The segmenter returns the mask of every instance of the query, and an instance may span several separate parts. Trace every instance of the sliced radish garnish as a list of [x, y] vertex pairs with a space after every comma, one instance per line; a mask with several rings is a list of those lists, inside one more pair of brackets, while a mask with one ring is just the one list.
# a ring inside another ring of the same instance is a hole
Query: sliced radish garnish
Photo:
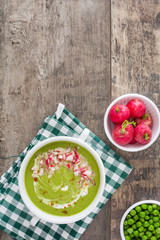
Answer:
[[92, 172], [90, 170], [86, 170], [85, 172], [84, 170], [84, 174], [88, 176], [91, 176]]
[[75, 159], [76, 163], [78, 159], [79, 161], [79, 153], [78, 155], [76, 147], [74, 151], [75, 155]]
[[88, 176], [83, 175], [82, 174], [82, 179], [83, 177], [86, 181], [87, 177]]
[[47, 158], [46, 163], [46, 164], [49, 169], [49, 160]]
[[70, 152], [66, 154], [66, 158], [71, 155], [73, 154]]
[[74, 171], [74, 175], [76, 176], [79, 176], [79, 171]]
[[73, 159], [73, 155], [71, 155], [73, 154], [69, 155], [66, 157], [66, 161], [72, 161]]
[[70, 164], [65, 165], [70, 169], [71, 169], [71, 168]]
[[53, 161], [55, 162], [56, 165], [58, 162], [58, 161], [56, 157], [53, 157]]
[[83, 167], [78, 170], [81, 171], [81, 172], [85, 170], [85, 167]]

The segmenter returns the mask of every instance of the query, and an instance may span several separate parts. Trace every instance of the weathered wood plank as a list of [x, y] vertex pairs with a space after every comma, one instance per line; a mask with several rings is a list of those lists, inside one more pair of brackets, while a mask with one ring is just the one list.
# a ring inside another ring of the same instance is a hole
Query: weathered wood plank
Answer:
[[[5, 157], [16, 154], [20, 154], [37, 132], [39, 127], [46, 116], [53, 114], [59, 102], [64, 103], [69, 110], [74, 114], [99, 136], [104, 140], [106, 139], [103, 128], [103, 115], [110, 99], [110, 1], [102, 0], [80, 0], [62, 1], [42, 0], [38, 1], [30, 0], [12, 0], [10, 1], [1, 1], [1, 16], [2, 20], [1, 45], [1, 49], [2, 57], [0, 61], [1, 67], [1, 89], [2, 93], [1, 100], [2, 106], [1, 125], [1, 156]], [[107, 205], [94, 222], [87, 230], [82, 239], [110, 239], [109, 234], [110, 225], [108, 216], [110, 215], [109, 205]], [[12, 164], [13, 160], [0, 160], [0, 173], [2, 174]], [[7, 235], [1, 232], [0, 238], [5, 240], [10, 239]]]
[[[112, 0], [111, 3], [111, 18], [112, 26], [111, 24], [112, 36], [111, 40], [112, 46], [111, 55], [112, 93], [112, 99], [126, 93], [139, 93], [147, 96], [151, 99], [160, 107], [160, 47], [159, 43], [160, 35], [160, 2], [148, 0], [146, 1], [128, 1], [130, 0], [116, 1]], [[111, 205], [111, 239], [120, 240], [119, 229], [120, 220], [125, 210], [132, 204], [140, 200], [149, 199], [153, 199], [160, 200], [160, 195], [159, 184], [160, 180], [159, 161], [160, 152], [159, 147], [160, 140], [159, 140], [147, 150], [133, 154], [121, 151], [117, 149], [115, 150], [131, 163], [134, 168], [133, 172], [131, 174], [121, 187], [116, 192], [112, 198]]]

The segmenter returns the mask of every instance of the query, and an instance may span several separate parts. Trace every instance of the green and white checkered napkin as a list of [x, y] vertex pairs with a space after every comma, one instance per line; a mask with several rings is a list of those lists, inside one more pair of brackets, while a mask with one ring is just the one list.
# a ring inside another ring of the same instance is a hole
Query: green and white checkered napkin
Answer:
[[0, 228], [9, 234], [15, 239], [22, 240], [20, 239], [31, 240], [62, 240], [66, 239], [71, 240], [79, 239], [83, 233], [104, 205], [129, 174], [133, 168], [112, 150], [92, 132], [90, 131], [87, 141], [97, 152], [102, 160], [105, 168], [106, 180], [105, 189], [99, 203], [92, 213], [91, 213], [85, 218], [75, 223], [59, 225], [50, 223], [40, 220], [35, 226], [31, 226], [30, 222], [33, 216], [24, 204], [20, 196], [18, 188], [18, 176], [20, 167], [23, 160], [28, 151], [39, 142], [47, 138], [55, 136], [69, 136], [78, 137], [86, 127], [61, 104], [59, 104], [57, 111], [53, 117], [49, 116], [47, 117], [37, 135], [9, 169], [8, 171], [4, 173], [0, 180], [0, 189], [1, 193], [0, 198]]

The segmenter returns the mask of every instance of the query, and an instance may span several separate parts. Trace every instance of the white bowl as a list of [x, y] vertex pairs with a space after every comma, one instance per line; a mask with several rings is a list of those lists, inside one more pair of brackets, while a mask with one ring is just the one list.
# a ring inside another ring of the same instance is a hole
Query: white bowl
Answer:
[[[147, 148], [153, 144], [155, 142], [159, 135], [160, 131], [160, 114], [158, 109], [156, 105], [148, 98], [139, 94], [127, 94], [126, 95], [122, 95], [122, 96], [117, 98], [110, 104], [105, 113], [104, 120], [104, 128], [107, 136], [112, 143], [117, 147], [125, 151], [131, 152], [135, 152], [143, 150]], [[140, 100], [145, 104], [146, 108], [146, 112], [150, 114], [152, 118], [153, 122], [151, 127], [152, 131], [152, 138], [150, 142], [148, 144], [144, 145], [138, 143], [134, 144], [128, 144], [124, 146], [122, 146], [118, 144], [113, 140], [112, 135], [112, 131], [115, 125], [112, 122], [109, 118], [109, 112], [112, 107], [117, 104], [125, 104], [125, 105], [131, 100], [136, 98]]]
[[[53, 137], [45, 140], [38, 144], [30, 150], [24, 159], [21, 166], [18, 179], [19, 188], [20, 194], [24, 203], [37, 219], [41, 219], [46, 221], [49, 222], [60, 224], [65, 224], [78, 221], [79, 220], [85, 217], [90, 213], [92, 212], [99, 202], [104, 190], [105, 180], [105, 176], [104, 167], [102, 162], [99, 156], [94, 149], [90, 147], [87, 143], [82, 140], [78, 138], [68, 137], [64, 136], [61, 136], [57, 137]], [[40, 148], [45, 145], [52, 142], [56, 142], [57, 141], [67, 141], [71, 142], [76, 143], [88, 150], [93, 156], [95, 159], [98, 165], [100, 172], [100, 183], [98, 192], [96, 196], [89, 206], [85, 209], [79, 213], [75, 214], [75, 215], [63, 217], [64, 216], [56, 216], [52, 214], [49, 214], [40, 210], [38, 207], [36, 207], [30, 199], [25, 188], [25, 184], [24, 180], [26, 165], [27, 167], [28, 162], [33, 154]], [[33, 220], [31, 224], [34, 226], [37, 220]]]
[[140, 201], [130, 206], [125, 212], [122, 217], [120, 224], [120, 231], [121, 239], [124, 240], [125, 240], [125, 237], [123, 228], [124, 222], [127, 216], [131, 210], [138, 206], [142, 204], [155, 204], [159, 206], [160, 206], [160, 202], [159, 201], [151, 200], [142, 200], [144, 201]]

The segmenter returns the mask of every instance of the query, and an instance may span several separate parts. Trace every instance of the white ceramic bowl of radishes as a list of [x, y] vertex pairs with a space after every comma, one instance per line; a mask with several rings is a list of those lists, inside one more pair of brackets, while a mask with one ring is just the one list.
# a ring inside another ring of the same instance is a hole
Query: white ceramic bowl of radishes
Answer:
[[119, 97], [112, 102], [107, 109], [105, 113], [104, 120], [104, 128], [107, 136], [112, 143], [117, 147], [125, 151], [131, 152], [135, 152], [143, 150], [147, 148], [153, 144], [159, 136], [160, 132], [160, 113], [156, 105], [148, 98], [142, 95], [138, 94], [126, 94]]

